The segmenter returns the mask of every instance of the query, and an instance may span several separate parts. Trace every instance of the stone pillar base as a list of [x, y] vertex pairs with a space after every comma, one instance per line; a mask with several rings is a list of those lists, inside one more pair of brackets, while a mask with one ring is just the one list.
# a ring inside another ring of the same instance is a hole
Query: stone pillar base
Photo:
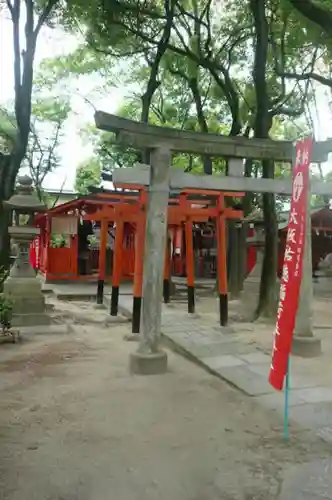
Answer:
[[292, 343], [292, 348], [291, 353], [296, 356], [305, 357], [309, 358], [310, 357], [315, 357], [321, 355], [321, 340], [318, 338], [313, 336], [311, 337], [307, 337], [294, 335]]
[[158, 374], [162, 374], [166, 373], [167, 369], [167, 355], [165, 351], [159, 351], [156, 353], [146, 354], [137, 352], [131, 353], [129, 363], [130, 369], [130, 373], [134, 374], [149, 375]]

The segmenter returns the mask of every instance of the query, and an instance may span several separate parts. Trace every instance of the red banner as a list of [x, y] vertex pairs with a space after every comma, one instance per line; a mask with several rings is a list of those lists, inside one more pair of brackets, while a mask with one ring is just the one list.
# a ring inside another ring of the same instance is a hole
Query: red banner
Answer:
[[40, 261], [40, 240], [38, 235], [31, 243], [30, 246], [30, 253], [29, 251], [30, 257], [30, 262], [33, 268], [35, 269], [39, 269]]
[[302, 273], [302, 268], [305, 240], [307, 203], [309, 176], [309, 169], [313, 139], [309, 138], [296, 143], [296, 158], [293, 177], [291, 204], [283, 266], [276, 326], [274, 333], [274, 337], [271, 367], [269, 377], [269, 383], [277, 390], [282, 390], [287, 369], [298, 305]]

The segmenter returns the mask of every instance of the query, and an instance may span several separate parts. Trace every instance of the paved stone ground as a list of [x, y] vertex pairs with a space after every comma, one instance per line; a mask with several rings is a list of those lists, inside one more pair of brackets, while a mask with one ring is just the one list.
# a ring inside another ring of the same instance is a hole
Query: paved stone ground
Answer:
[[131, 330], [128, 323], [107, 325], [107, 311], [97, 309], [90, 303], [58, 303], [53, 299], [55, 313], [72, 321], [70, 333], [55, 335], [48, 332], [28, 338], [22, 344], [1, 346], [0, 353], [0, 500], [7, 500], [246, 500], [278, 500], [285, 472], [295, 465], [329, 457], [329, 446], [293, 425], [291, 444], [284, 443], [281, 437], [282, 424], [277, 415], [180, 356], [169, 351], [169, 371], [166, 375], [145, 377], [129, 376], [128, 365], [129, 354], [135, 346], [122, 338]]
[[[216, 327], [216, 316], [212, 316], [213, 320], [211, 325], [211, 316], [197, 315], [190, 316], [184, 312], [164, 306], [163, 310], [162, 329], [163, 334], [173, 345], [175, 349], [202, 365], [210, 372], [226, 381], [249, 396], [256, 402], [274, 411], [282, 418], [284, 409], [284, 394], [274, 391], [267, 382], [271, 359], [264, 344], [258, 345], [250, 334], [254, 329], [262, 334], [270, 327], [259, 323], [254, 327], [250, 324], [238, 323], [226, 328]], [[307, 360], [293, 360], [291, 365], [290, 420], [309, 430], [327, 443], [332, 444], [332, 381], [330, 369], [331, 365], [331, 338], [332, 330], [326, 326], [331, 320], [322, 314], [318, 306], [318, 328], [315, 333], [321, 335], [327, 341], [322, 345], [326, 348], [323, 359]], [[332, 460], [317, 459], [306, 464], [296, 465], [285, 471], [281, 492], [277, 499], [281, 500], [309, 500], [332, 499]], [[121, 307], [129, 316], [131, 309], [131, 298], [123, 295], [120, 300]], [[324, 372], [326, 377], [319, 377], [320, 371]], [[322, 365], [319, 370], [317, 366], [318, 362]], [[271, 334], [273, 329], [271, 324]]]
[[[202, 316], [185, 314], [185, 304], [182, 311], [168, 307], [163, 307], [162, 333], [174, 346], [178, 350], [205, 367], [208, 370], [255, 399], [259, 403], [283, 415], [284, 395], [273, 390], [268, 383], [268, 379], [271, 357], [262, 346], [253, 341], [250, 334], [255, 327], [256, 332], [266, 330], [267, 326], [263, 324], [254, 325], [241, 323], [224, 328], [216, 325], [216, 321]], [[293, 360], [291, 369], [290, 418], [306, 428], [313, 430], [322, 438], [332, 443], [332, 379], [328, 380], [317, 380], [313, 373], [305, 374], [301, 362], [306, 367], [312, 360]], [[120, 307], [130, 316], [132, 300], [130, 296], [120, 296]], [[324, 336], [330, 336], [331, 332], [324, 330]], [[322, 361], [314, 360], [316, 364]]]
[[[187, 315], [186, 304], [179, 307], [169, 306], [163, 308], [162, 333], [175, 349], [205, 367], [208, 371], [221, 378], [247, 395], [255, 402], [281, 417], [283, 412], [284, 395], [273, 391], [267, 381], [270, 363], [272, 325], [236, 323], [226, 328], [217, 327], [216, 316], [211, 314]], [[315, 360], [292, 360], [290, 414], [291, 422], [295, 423], [331, 444], [332, 440], [332, 372], [331, 368], [332, 340], [331, 331], [327, 328], [332, 322], [330, 317], [324, 313], [328, 303], [318, 303], [316, 324], [319, 328], [318, 332], [323, 338], [323, 356]], [[280, 500], [332, 498], [332, 487], [330, 476], [331, 461], [315, 459], [313, 463], [294, 467], [286, 471], [282, 490], [280, 494]], [[120, 308], [128, 317], [131, 313], [132, 301], [130, 295], [120, 295]], [[109, 300], [106, 295], [105, 304]]]

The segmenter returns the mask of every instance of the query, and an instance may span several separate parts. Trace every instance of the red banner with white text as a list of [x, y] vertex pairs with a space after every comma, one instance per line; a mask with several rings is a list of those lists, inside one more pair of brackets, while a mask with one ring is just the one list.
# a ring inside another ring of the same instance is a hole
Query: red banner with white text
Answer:
[[307, 204], [309, 177], [309, 169], [312, 147], [312, 139], [309, 138], [296, 143], [296, 158], [294, 167], [290, 213], [280, 288], [280, 293], [274, 337], [271, 367], [269, 377], [269, 383], [277, 390], [282, 390], [285, 376], [287, 372], [288, 358], [290, 354], [293, 334], [298, 306], [300, 288], [302, 277], [302, 267], [305, 241]]

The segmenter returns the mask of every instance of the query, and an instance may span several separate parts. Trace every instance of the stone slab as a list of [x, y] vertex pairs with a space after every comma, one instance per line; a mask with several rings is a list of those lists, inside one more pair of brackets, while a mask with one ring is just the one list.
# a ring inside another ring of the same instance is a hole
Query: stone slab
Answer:
[[236, 387], [241, 390], [245, 393], [250, 396], [257, 396], [265, 394], [270, 394], [274, 392], [273, 388], [269, 385], [268, 380], [252, 372], [245, 364], [241, 366], [231, 367], [223, 367], [216, 370], [216, 374], [217, 373], [225, 380]]
[[320, 429], [319, 429], [316, 434], [317, 436], [326, 442], [330, 444], [332, 444], [332, 427], [324, 427]]
[[297, 389], [301, 389], [305, 388], [316, 387], [317, 385], [317, 381], [312, 378], [311, 380], [307, 377], [302, 376], [291, 373], [290, 382], [290, 386], [292, 390]]
[[209, 357], [221, 355], [231, 355], [246, 351], [246, 346], [234, 342], [226, 343], [213, 343], [202, 345], [197, 345], [194, 341], [183, 339], [178, 339], [177, 341], [181, 347], [190, 352], [194, 356], [201, 358]]
[[316, 431], [323, 428], [332, 427], [332, 403], [330, 402], [316, 404], [314, 403], [305, 403], [300, 405], [294, 406], [290, 412], [290, 418], [299, 424], [308, 429]]
[[216, 356], [203, 358], [201, 361], [210, 368], [213, 369], [217, 369], [223, 367], [232, 367], [244, 365], [245, 362], [243, 360], [236, 356], [230, 355], [223, 355], [219, 356]]
[[297, 465], [286, 469], [284, 479], [279, 497], [279, 500], [307, 500], [332, 499], [332, 460], [327, 459], [323, 460], [318, 459], [305, 464]]
[[[292, 390], [316, 387], [317, 383], [314, 379], [311, 379], [297, 375], [291, 374], [290, 381], [290, 386]], [[268, 363], [248, 364], [250, 371], [267, 379], [270, 369], [271, 362]], [[242, 359], [244, 356], [238, 356]]]
[[[255, 400], [260, 404], [269, 409], [278, 410], [283, 415], [284, 403], [284, 392], [273, 391], [275, 393], [266, 394], [255, 397]], [[303, 403], [303, 401], [297, 397], [297, 395], [290, 391], [289, 400], [289, 407], [293, 407], [299, 405]]]
[[261, 352], [257, 351], [251, 353], [238, 355], [240, 358], [246, 362], [250, 364], [271, 364], [271, 356], [269, 356]]
[[316, 387], [300, 389], [294, 391], [301, 400], [306, 403], [315, 403], [332, 402], [332, 389], [328, 387], [320, 386], [316, 386]]

